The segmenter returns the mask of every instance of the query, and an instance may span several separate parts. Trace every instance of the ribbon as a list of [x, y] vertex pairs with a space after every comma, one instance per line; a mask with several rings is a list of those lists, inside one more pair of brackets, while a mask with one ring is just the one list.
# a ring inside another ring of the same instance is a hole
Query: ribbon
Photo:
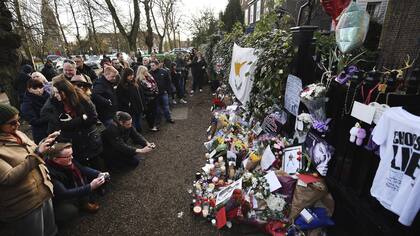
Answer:
[[313, 124], [312, 124], [314, 129], [315, 129], [319, 132], [323, 133], [327, 132], [329, 128], [328, 124], [331, 120], [331, 118], [329, 118], [325, 121], [314, 120]]
[[353, 66], [346, 67], [344, 71], [341, 72], [339, 76], [335, 79], [338, 83], [343, 84], [345, 84], [349, 79], [353, 77], [354, 74], [358, 72], [358, 68], [357, 67], [352, 65]]

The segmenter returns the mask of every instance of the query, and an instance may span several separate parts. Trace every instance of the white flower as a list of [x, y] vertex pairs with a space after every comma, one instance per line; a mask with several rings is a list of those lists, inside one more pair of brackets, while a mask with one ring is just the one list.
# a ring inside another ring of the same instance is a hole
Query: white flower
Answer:
[[253, 177], [252, 178], [252, 188], [256, 188], [258, 183], [258, 182], [257, 178]]
[[307, 124], [312, 124], [313, 122], [312, 116], [310, 114], [306, 113], [302, 113], [298, 115], [298, 120], [299, 120]]
[[257, 192], [254, 196], [256, 197], [254, 198], [263, 199], [264, 199], [263, 194], [261, 192]]
[[273, 211], [281, 211], [285, 208], [284, 207], [286, 204], [285, 200], [281, 197], [277, 195], [272, 194], [266, 199], [267, 207]]

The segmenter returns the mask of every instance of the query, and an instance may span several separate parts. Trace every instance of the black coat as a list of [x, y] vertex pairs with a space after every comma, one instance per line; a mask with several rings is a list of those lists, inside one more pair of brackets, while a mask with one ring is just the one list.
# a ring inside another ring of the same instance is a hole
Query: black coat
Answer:
[[124, 86], [120, 84], [117, 88], [116, 92], [118, 104], [118, 110], [127, 112], [131, 115], [138, 115], [144, 112], [144, 98], [143, 93], [141, 89], [141, 87], [137, 87], [131, 84]]
[[57, 74], [57, 72], [53, 66], [48, 64], [45, 64], [41, 72], [46, 78], [49, 81], [51, 81], [53, 77], [55, 77]]
[[117, 99], [113, 84], [107, 80], [106, 80], [104, 76], [100, 76], [94, 83], [92, 95], [92, 100], [96, 107], [98, 114], [99, 119], [103, 122], [113, 118], [117, 110]]
[[20, 104], [23, 100], [23, 97], [26, 90], [26, 87], [27, 81], [31, 79], [31, 76], [24, 72], [19, 72], [18, 76], [14, 81], [14, 86], [15, 90], [17, 90], [19, 98], [19, 99]]
[[[68, 121], [61, 121], [59, 117], [65, 114], [63, 103], [58, 101], [54, 98], [49, 98], [41, 111], [41, 117], [48, 120], [48, 133], [61, 130], [60, 138], [63, 141], [70, 141], [73, 145], [74, 156], [80, 161], [85, 161], [97, 157], [102, 151], [102, 141], [96, 139], [95, 134], [96, 127], [98, 120], [94, 104], [89, 100], [81, 100], [80, 105], [80, 110], [77, 115], [77, 116]], [[85, 120], [83, 114], [87, 116]]]
[[60, 166], [56, 164], [51, 161], [47, 161], [46, 164], [50, 173], [51, 179], [54, 186], [54, 200], [55, 202], [63, 200], [75, 200], [89, 195], [92, 191], [90, 185], [90, 181], [97, 177], [100, 172], [96, 170], [81, 165], [74, 161], [74, 165], [80, 170], [84, 183], [78, 183], [73, 176], [72, 172], [67, 168]]
[[133, 145], [128, 144], [129, 138], [135, 144], [139, 145], [143, 147], [147, 145], [147, 140], [132, 127], [129, 129], [125, 129], [115, 122], [112, 124], [102, 133], [102, 137], [104, 145], [104, 153], [105, 157], [112, 158], [116, 158], [121, 157], [121, 158], [134, 156], [136, 153], [136, 147], [132, 146]]
[[49, 98], [49, 94], [44, 91], [43, 95], [39, 96], [26, 91], [24, 95], [22, 104], [21, 105], [21, 114], [22, 118], [26, 120], [31, 126], [32, 130], [32, 134], [35, 142], [38, 142], [47, 136], [48, 121], [45, 117], [41, 118], [41, 110], [44, 105]]
[[90, 77], [90, 78], [92, 82], [96, 81], [98, 77], [96, 73], [92, 68], [85, 64], [84, 63], [82, 69], [78, 68], [77, 69], [78, 72], [82, 74], [84, 74]]
[[168, 71], [164, 69], [156, 69], [155, 71], [151, 70], [150, 73], [152, 75], [156, 82], [158, 86], [159, 92], [159, 94], [162, 94], [166, 92], [169, 94], [171, 93], [171, 80], [170, 75]]
[[200, 76], [204, 74], [205, 73], [205, 69], [207, 66], [207, 64], [203, 57], [199, 62], [197, 57], [195, 57], [190, 66], [191, 66], [191, 72], [193, 76]]

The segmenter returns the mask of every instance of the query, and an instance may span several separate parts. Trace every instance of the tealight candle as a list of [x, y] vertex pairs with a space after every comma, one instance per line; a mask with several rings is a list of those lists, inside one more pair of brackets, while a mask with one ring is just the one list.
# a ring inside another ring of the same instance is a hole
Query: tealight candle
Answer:
[[213, 226], [216, 226], [216, 219], [212, 219], [211, 222]]
[[209, 213], [209, 205], [206, 203], [203, 204], [202, 213], [203, 217], [207, 217]]
[[224, 165], [220, 167], [221, 173], [223, 175], [225, 175], [226, 171], [226, 167]]
[[200, 205], [197, 205], [193, 207], [193, 211], [195, 215], [200, 215], [200, 214], [202, 211], [202, 209]]

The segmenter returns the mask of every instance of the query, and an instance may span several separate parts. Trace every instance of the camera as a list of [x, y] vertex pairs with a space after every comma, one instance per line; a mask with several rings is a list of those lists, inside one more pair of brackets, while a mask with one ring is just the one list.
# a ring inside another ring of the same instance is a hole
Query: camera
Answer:
[[108, 182], [110, 181], [110, 174], [107, 172], [103, 172], [99, 174], [98, 177], [103, 177], [107, 183]]

